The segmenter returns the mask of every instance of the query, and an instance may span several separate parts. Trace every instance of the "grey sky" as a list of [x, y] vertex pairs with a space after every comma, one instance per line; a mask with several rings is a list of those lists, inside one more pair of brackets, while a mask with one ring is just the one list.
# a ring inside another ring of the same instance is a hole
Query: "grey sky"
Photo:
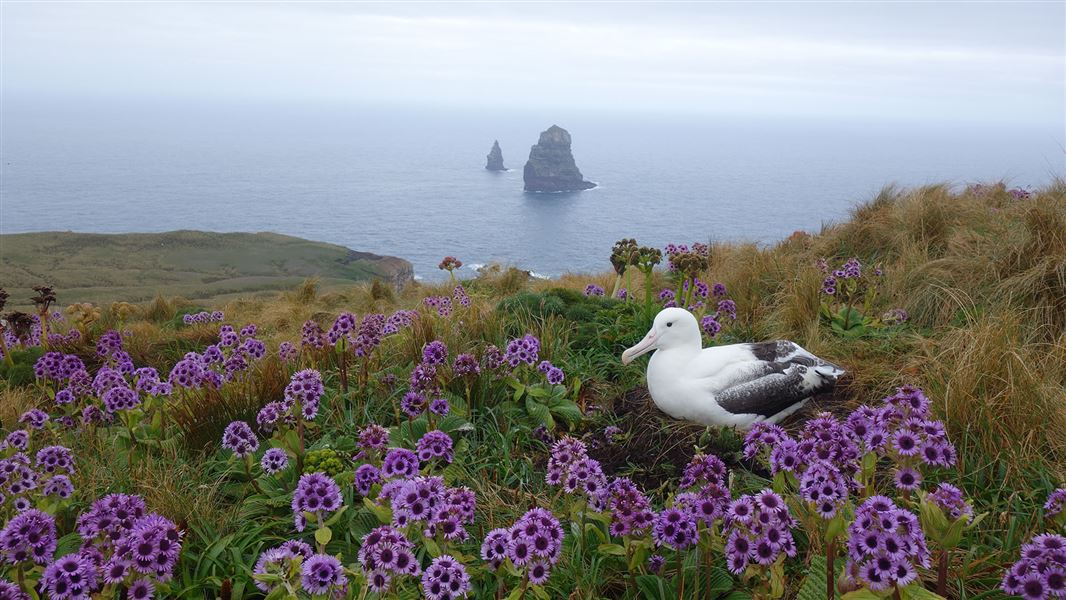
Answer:
[[782, 3], [624, 4], [146, 3], [16, 3], [2, 2], [2, 90], [7, 99], [159, 96], [208, 99], [427, 104], [496, 108], [555, 107], [650, 112], [877, 117], [884, 119], [945, 119], [1007, 124], [1031, 122], [1062, 127], [1066, 92], [1066, 3]]

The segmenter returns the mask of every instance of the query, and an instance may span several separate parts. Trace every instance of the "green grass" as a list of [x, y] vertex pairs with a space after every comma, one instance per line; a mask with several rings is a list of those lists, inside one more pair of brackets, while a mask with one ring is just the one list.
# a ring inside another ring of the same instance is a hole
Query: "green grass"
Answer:
[[204, 301], [221, 300], [236, 296], [291, 289], [308, 277], [319, 277], [324, 287], [337, 287], [376, 278], [401, 285], [410, 281], [411, 265], [402, 259], [354, 252], [340, 246], [271, 233], [216, 233], [196, 231], [177, 231], [157, 234], [93, 234], [57, 232], [0, 235], [0, 277], [17, 307], [27, 297], [31, 286], [45, 283], [62, 290], [61, 303], [90, 302], [99, 304], [115, 301], [142, 302], [160, 294]]
[[[706, 280], [725, 282], [738, 307], [738, 320], [725, 329], [716, 343], [785, 338], [844, 366], [850, 374], [834, 394], [784, 424], [795, 432], [816, 409], [842, 415], [860, 404], [876, 403], [904, 383], [924, 388], [960, 453], [958, 467], [929, 473], [926, 483], [955, 482], [986, 517], [951, 558], [948, 597], [970, 600], [995, 596], [1003, 567], [1016, 559], [1020, 545], [1049, 525], [1040, 519], [1046, 494], [1066, 482], [1066, 260], [1066, 185], [1058, 182], [1025, 201], [1013, 200], [1002, 186], [958, 194], [941, 186], [884, 192], [843, 223], [769, 247], [741, 244], [714, 246]], [[414, 328], [387, 339], [370, 366], [369, 384], [341, 393], [337, 363], [325, 357], [312, 362], [324, 374], [327, 392], [307, 449], [351, 452], [359, 427], [372, 422], [393, 425], [393, 442], [410, 446], [426, 425], [395, 418], [395, 407], [425, 343], [440, 338], [455, 357], [530, 332], [542, 339], [542, 357], [563, 368], [586, 417], [571, 433], [596, 442], [608, 424], [622, 428], [620, 439], [591, 450], [610, 476], [629, 476], [649, 493], [658, 508], [671, 497], [683, 467], [697, 450], [719, 454], [732, 468], [734, 497], [767, 486], [766, 472], [738, 458], [740, 434], [671, 420], [649, 403], [640, 366], [622, 367], [618, 355], [647, 331], [648, 317], [631, 304], [581, 294], [588, 282], [612, 289], [614, 273], [576, 274], [545, 283], [511, 270], [489, 273], [465, 284], [474, 301], [445, 319], [421, 305], [426, 296], [451, 294], [450, 286], [414, 284], [397, 291], [365, 284], [321, 289], [312, 280], [284, 293], [237, 295], [194, 303], [159, 298], [123, 316], [107, 310], [90, 326], [88, 339], [67, 349], [94, 363], [92, 339], [110, 328], [128, 329], [126, 346], [137, 364], [168, 370], [182, 356], [216, 341], [217, 325], [183, 326], [179, 314], [204, 308], [222, 308], [231, 324], [257, 323], [272, 352], [281, 341], [298, 341], [300, 326], [310, 318], [327, 328], [340, 311], [362, 314], [414, 307], [422, 316]], [[293, 367], [271, 359], [261, 363], [247, 385], [228, 386], [221, 392], [173, 399], [180, 442], [145, 451], [130, 466], [109, 429], [61, 434], [47, 440], [72, 446], [79, 460], [73, 504], [59, 512], [63, 532], [92, 500], [114, 490], [144, 495], [150, 507], [179, 523], [187, 531], [185, 551], [169, 596], [185, 598], [257, 598], [249, 572], [259, 552], [295, 535], [288, 503], [297, 473], [259, 479], [266, 493], [254, 493], [237, 462], [217, 445], [222, 430], [233, 419], [252, 419], [264, 402], [280, 398]], [[533, 422], [524, 407], [509, 401], [514, 389], [484, 374], [471, 389], [481, 411], [469, 416], [463, 386], [454, 382], [444, 391], [459, 416], [444, 425], [456, 441], [457, 462], [439, 472], [452, 486], [468, 485], [479, 498], [475, 523], [469, 528], [476, 541], [491, 528], [506, 526], [532, 505], [549, 506], [560, 516], [569, 508], [544, 481], [547, 446], [533, 437]], [[839, 261], [854, 256], [885, 269], [882, 293], [872, 313], [902, 306], [913, 316], [908, 323], [855, 336], [837, 335], [819, 316], [820, 256]], [[552, 598], [678, 597], [672, 554], [665, 579], [643, 574], [633, 587], [618, 559], [587, 550], [598, 541], [590, 531], [583, 550], [568, 523], [563, 557], [544, 591]], [[691, 554], [684, 558], [686, 598], [701, 598], [706, 585], [730, 600], [746, 600], [750, 588], [708, 569]], [[353, 563], [359, 538], [378, 522], [347, 489], [348, 513], [326, 549]], [[43, 390], [24, 381], [26, 358], [20, 357], [18, 381], [0, 394], [0, 422], [9, 430], [26, 407], [50, 407]], [[801, 554], [786, 567], [786, 598], [811, 596], [816, 547], [797, 531]], [[495, 578], [474, 568], [477, 598], [493, 598]], [[69, 289], [59, 288], [64, 303], [86, 300]], [[390, 373], [401, 383], [390, 391], [382, 381]], [[477, 541], [460, 546], [465, 555], [477, 554]], [[656, 273], [655, 290], [666, 284], [664, 273]], [[400, 597], [417, 597], [409, 584]], [[100, 255], [100, 263], [127, 260]], [[921, 573], [927, 587], [934, 573]], [[628, 285], [641, 290], [639, 276]]]

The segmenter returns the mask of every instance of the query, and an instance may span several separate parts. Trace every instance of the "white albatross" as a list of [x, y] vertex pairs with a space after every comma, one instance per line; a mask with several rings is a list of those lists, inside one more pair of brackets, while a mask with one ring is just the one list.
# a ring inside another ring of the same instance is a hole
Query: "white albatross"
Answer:
[[622, 354], [622, 364], [628, 364], [638, 356], [654, 351], [647, 368], [647, 385], [654, 403], [671, 417], [717, 426], [734, 426], [745, 429], [759, 422], [775, 423], [802, 408], [810, 397], [831, 390], [845, 370], [817, 357], [791, 341], [776, 341], [736, 344], [703, 348], [699, 325], [692, 313], [680, 308], [667, 308], [658, 313], [650, 330], [642, 340]]

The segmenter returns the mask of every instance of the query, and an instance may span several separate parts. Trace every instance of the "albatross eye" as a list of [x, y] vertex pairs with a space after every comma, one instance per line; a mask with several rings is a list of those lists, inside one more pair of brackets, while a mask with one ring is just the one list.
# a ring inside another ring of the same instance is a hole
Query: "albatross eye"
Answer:
[[673, 323], [674, 322], [668, 322], [667, 325], [667, 327], [672, 327]]

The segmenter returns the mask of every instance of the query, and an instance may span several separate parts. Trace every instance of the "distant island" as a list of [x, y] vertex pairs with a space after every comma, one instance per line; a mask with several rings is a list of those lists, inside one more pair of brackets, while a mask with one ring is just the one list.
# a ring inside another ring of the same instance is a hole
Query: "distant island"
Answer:
[[487, 157], [486, 169], [492, 171], [506, 171], [507, 169], [504, 165], [502, 152], [497, 139], [493, 145]]
[[528, 160], [524, 168], [524, 190], [534, 192], [560, 192], [577, 191], [594, 188], [597, 184], [585, 180], [577, 166], [571, 151], [571, 136], [566, 130], [556, 125], [552, 126], [540, 134], [538, 143], [532, 146]]
[[308, 277], [318, 277], [323, 288], [376, 279], [401, 287], [414, 280], [411, 262], [400, 258], [355, 251], [342, 246], [273, 233], [223, 233], [183, 230], [163, 233], [102, 234], [64, 232], [47, 232], [0, 235], [0, 280], [13, 298], [30, 297], [30, 287], [44, 283], [55, 286], [62, 294], [62, 298], [80, 302], [139, 301], [148, 300], [159, 294], [202, 300], [219, 299], [290, 289]]

